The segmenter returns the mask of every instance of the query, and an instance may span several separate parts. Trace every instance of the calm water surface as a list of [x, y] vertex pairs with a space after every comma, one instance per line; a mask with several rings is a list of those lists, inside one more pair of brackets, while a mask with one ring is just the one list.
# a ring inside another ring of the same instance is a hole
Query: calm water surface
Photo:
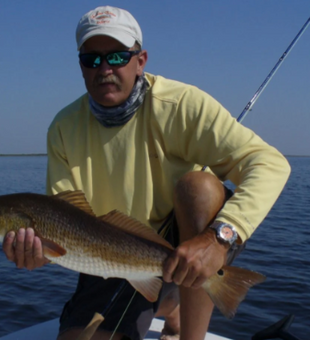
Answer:
[[[289, 314], [295, 314], [295, 321], [290, 328], [290, 332], [301, 340], [308, 340], [310, 333], [310, 218], [310, 181], [309, 177], [310, 169], [310, 158], [304, 157], [288, 157], [292, 170], [291, 176], [283, 192], [268, 216], [249, 241], [246, 249], [235, 262], [234, 265], [261, 272], [267, 276], [267, 281], [250, 291], [246, 299], [240, 306], [236, 317], [231, 321], [224, 318], [216, 310], [211, 320], [210, 331], [237, 340], [251, 339], [252, 335]], [[58, 317], [65, 302], [74, 291], [78, 274], [62, 268], [56, 265], [48, 265], [32, 272], [17, 269], [14, 264], [8, 262], [0, 247], [0, 336], [43, 321]], [[17, 192], [31, 192], [44, 193], [45, 184], [46, 156], [19, 157], [0, 157], [0, 194], [5, 194]]]

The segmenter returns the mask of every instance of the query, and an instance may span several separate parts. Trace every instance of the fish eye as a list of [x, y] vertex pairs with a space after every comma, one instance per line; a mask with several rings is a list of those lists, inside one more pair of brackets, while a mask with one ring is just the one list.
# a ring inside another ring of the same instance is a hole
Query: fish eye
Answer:
[[224, 275], [224, 271], [221, 269], [216, 273], [220, 276], [223, 276]]

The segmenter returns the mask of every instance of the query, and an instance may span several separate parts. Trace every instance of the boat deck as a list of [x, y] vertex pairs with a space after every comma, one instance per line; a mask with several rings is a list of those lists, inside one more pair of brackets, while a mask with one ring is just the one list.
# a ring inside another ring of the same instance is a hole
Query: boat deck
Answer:
[[[57, 336], [58, 330], [58, 318], [53, 320], [49, 321], [27, 328], [21, 330], [10, 334], [0, 338], [2, 340], [30, 340], [28, 339], [39, 340], [43, 339], [46, 340], [55, 340]], [[158, 319], [154, 319], [152, 323], [151, 327], [145, 339], [146, 340], [153, 340], [158, 339], [161, 330], [163, 326], [163, 321]], [[227, 338], [226, 338], [209, 333], [207, 333], [205, 339], [206, 340], [232, 340]]]

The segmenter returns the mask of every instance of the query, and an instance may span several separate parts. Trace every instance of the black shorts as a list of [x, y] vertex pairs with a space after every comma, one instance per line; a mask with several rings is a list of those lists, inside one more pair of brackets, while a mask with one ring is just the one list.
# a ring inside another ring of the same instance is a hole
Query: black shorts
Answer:
[[[163, 286], [158, 299], [155, 303], [148, 302], [140, 293], [135, 291], [128, 282], [122, 279], [112, 278], [106, 280], [102, 278], [84, 274], [80, 274], [76, 291], [73, 296], [65, 305], [60, 320], [60, 334], [72, 328], [82, 327], [83, 329], [90, 322], [95, 312], [103, 313], [105, 319], [100, 326], [101, 329], [112, 332], [117, 328], [117, 332], [125, 334], [132, 340], [142, 340], [147, 332], [162, 300], [171, 292], [178, 289], [176, 284], [163, 282]], [[178, 229], [172, 211], [161, 228], [161, 233], [175, 248], [179, 243]], [[233, 260], [243, 249], [244, 245], [240, 246], [236, 246], [229, 251], [227, 264], [231, 264]], [[114, 301], [113, 305], [107, 312], [106, 308], [110, 303], [112, 299]], [[133, 296], [133, 298], [123, 318], [122, 315], [126, 308]], [[120, 290], [121, 291], [115, 299], [115, 293]], [[228, 199], [232, 192], [227, 192]], [[117, 327], [117, 325], [122, 318], [121, 324]]]

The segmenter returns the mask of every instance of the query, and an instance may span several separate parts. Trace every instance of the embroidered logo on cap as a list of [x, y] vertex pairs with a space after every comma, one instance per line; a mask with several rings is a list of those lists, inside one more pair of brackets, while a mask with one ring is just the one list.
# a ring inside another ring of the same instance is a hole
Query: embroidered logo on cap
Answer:
[[103, 11], [105, 12], [100, 11], [96, 11], [91, 15], [90, 16], [90, 22], [94, 24], [101, 24], [110, 23], [110, 19], [113, 19], [113, 16], [115, 19], [116, 15], [115, 14], [109, 11]]

